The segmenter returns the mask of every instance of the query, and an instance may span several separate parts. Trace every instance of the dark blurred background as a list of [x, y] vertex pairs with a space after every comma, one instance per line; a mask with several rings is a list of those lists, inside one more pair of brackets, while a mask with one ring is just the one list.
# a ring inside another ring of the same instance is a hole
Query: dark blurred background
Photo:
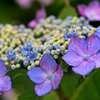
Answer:
[[[25, 24], [27, 27], [27, 25], [29, 22], [30, 21], [35, 18], [35, 14], [37, 10], [41, 8], [41, 6], [45, 6], [45, 8], [46, 10], [47, 16], [52, 15], [56, 15], [54, 16], [58, 17], [60, 13], [64, 8], [65, 7], [70, 6], [74, 8], [75, 8], [75, 9], [78, 14], [77, 9], [77, 5], [80, 4], [86, 4], [86, 5], [93, 0], [53, 0], [50, 4], [46, 5], [42, 3], [46, 1], [49, 1], [47, 0], [43, 0], [43, 2], [41, 1], [40, 3], [39, 0], [33, 0], [32, 4], [33, 5], [28, 8], [27, 9], [22, 7], [17, 3], [16, 2], [15, 0], [0, 0], [0, 23], [4, 24], [8, 23], [13, 24]], [[67, 9], [65, 13], [67, 16], [67, 12], [69, 15], [70, 10], [67, 11]]]

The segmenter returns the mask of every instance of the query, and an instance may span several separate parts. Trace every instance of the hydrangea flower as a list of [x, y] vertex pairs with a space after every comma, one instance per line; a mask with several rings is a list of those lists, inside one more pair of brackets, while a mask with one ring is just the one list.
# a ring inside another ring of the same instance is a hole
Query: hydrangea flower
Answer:
[[100, 67], [100, 55], [98, 53], [100, 49], [100, 39], [94, 34], [92, 35], [89, 37], [88, 37], [86, 41], [84, 39], [80, 38], [77, 36], [72, 36], [70, 42], [68, 46], [68, 51], [62, 58], [66, 63], [72, 66], [73, 66], [72, 69], [74, 72], [84, 76], [85, 75], [91, 72], [93, 69], [98, 68]]
[[70, 34], [69, 31], [66, 27], [66, 33], [64, 33], [64, 34], [66, 38], [63, 39], [66, 40], [67, 40], [73, 36], [77, 35], [77, 32], [74, 32], [74, 29]]
[[26, 38], [24, 41], [24, 47], [20, 48], [22, 57], [26, 57], [31, 51], [30, 51], [32, 48], [32, 43], [28, 41], [27, 40]]
[[30, 60], [34, 61], [35, 60], [37, 56], [37, 52], [36, 51], [32, 51], [31, 53], [31, 50], [28, 54], [29, 57], [26, 58], [27, 61], [32, 61]]
[[6, 67], [5, 66], [4, 61], [0, 59], [0, 94], [1, 96], [2, 92], [7, 92], [11, 90], [11, 84], [12, 86], [10, 79], [11, 78], [7, 75], [5, 75], [7, 71]]
[[16, 56], [16, 53], [12, 51], [8, 50], [6, 53], [7, 58], [10, 60], [14, 60]]
[[15, 0], [15, 1], [21, 8], [26, 9], [30, 8], [32, 5], [32, 0]]
[[83, 4], [78, 5], [78, 7], [77, 7], [80, 14], [83, 16], [87, 17], [89, 20], [94, 21], [99, 21], [100, 19], [100, 5], [99, 1], [91, 1], [93, 2], [89, 2], [91, 3], [87, 6]]
[[95, 35], [97, 35], [100, 39], [100, 26], [98, 27], [97, 27]]
[[46, 13], [45, 8], [43, 8], [39, 9], [36, 13], [35, 19], [33, 19], [33, 20], [29, 22], [28, 26], [32, 28], [34, 28], [38, 23], [40, 19], [44, 19], [46, 17]]
[[54, 89], [55, 90], [58, 86], [59, 85], [63, 75], [63, 71], [61, 66], [59, 65], [57, 65], [57, 64], [53, 58], [50, 54], [44, 54], [41, 59], [40, 62], [40, 67], [35, 67], [28, 71], [28, 73], [27, 73], [29, 77], [33, 82], [37, 83], [35, 86], [35, 91], [38, 96], [43, 96], [47, 94], [52, 90], [50, 89]]

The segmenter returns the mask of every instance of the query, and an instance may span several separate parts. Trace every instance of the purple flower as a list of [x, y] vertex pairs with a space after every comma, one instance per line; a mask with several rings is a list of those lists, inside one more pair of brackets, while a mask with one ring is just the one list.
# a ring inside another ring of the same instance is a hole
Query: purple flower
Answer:
[[68, 51], [62, 58], [66, 63], [74, 67], [71, 69], [76, 73], [80, 74], [81, 75], [85, 75], [89, 73], [95, 68], [99, 68], [100, 66], [100, 56], [99, 52], [100, 48], [100, 38], [99, 40], [98, 36], [94, 35], [90, 35], [92, 36], [88, 37], [86, 41], [84, 39], [80, 38], [77, 36], [72, 36], [68, 47]]
[[9, 61], [10, 60], [14, 60], [16, 56], [16, 52], [10, 51], [8, 49], [8, 53], [7, 51], [6, 55]]
[[73, 31], [75, 30], [73, 30], [70, 34], [69, 31], [66, 27], [66, 32], [64, 33], [65, 37], [64, 40], [67, 40], [73, 36], [74, 36], [78, 33]]
[[38, 23], [40, 19], [44, 19], [46, 16], [46, 12], [44, 8], [39, 9], [36, 13], [35, 19], [33, 19], [33, 20], [29, 22], [28, 26], [32, 28], [34, 28]]
[[0, 59], [0, 94], [1, 96], [2, 92], [7, 92], [11, 90], [11, 84], [10, 77], [7, 75], [5, 75], [7, 71], [7, 70], [5, 66], [4, 61]]
[[35, 87], [35, 91], [38, 96], [43, 96], [47, 94], [51, 91], [51, 89], [55, 90], [58, 86], [59, 85], [63, 75], [63, 71], [61, 66], [59, 65], [57, 65], [57, 64], [53, 58], [50, 54], [44, 54], [41, 59], [40, 62], [40, 67], [36, 67], [31, 69], [31, 70], [28, 71], [28, 75], [31, 80], [36, 83], [37, 83]]
[[89, 20], [94, 21], [99, 21], [100, 19], [100, 6], [99, 1], [93, 1], [87, 6], [83, 4], [78, 5], [78, 7], [77, 7], [80, 14], [83, 16], [87, 17]]
[[35, 60], [37, 56], [37, 52], [36, 51], [32, 51], [31, 53], [31, 50], [28, 54], [29, 57], [26, 58], [27, 61], [32, 61], [30, 60], [34, 61]]
[[100, 40], [100, 26], [98, 27], [97, 27], [95, 35], [97, 35], [99, 38]]
[[15, 0], [15, 1], [21, 8], [26, 9], [30, 8], [32, 5], [32, 0]]
[[33, 20], [29, 22], [28, 26], [32, 28], [34, 28], [38, 23], [34, 18]]

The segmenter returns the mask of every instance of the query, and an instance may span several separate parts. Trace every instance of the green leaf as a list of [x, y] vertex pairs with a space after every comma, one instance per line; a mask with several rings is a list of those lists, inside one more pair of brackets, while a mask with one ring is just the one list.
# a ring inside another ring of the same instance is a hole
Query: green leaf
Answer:
[[60, 84], [62, 89], [65, 94], [67, 98], [71, 98], [74, 93], [76, 89], [76, 87], [79, 81], [80, 77], [80, 75], [75, 74], [75, 73], [68, 69], [68, 73], [65, 73], [62, 80]]
[[64, 7], [62, 11], [60, 13], [58, 17], [63, 18], [61, 19], [67, 18], [65, 17], [69, 15], [73, 16], [77, 16], [77, 13], [75, 9], [69, 6], [65, 6], [67, 7]]
[[57, 94], [53, 89], [50, 93], [44, 96], [43, 100], [60, 100], [59, 96]]
[[27, 74], [27, 70], [21, 69], [14, 69], [16, 70], [11, 70], [7, 72], [7, 76], [8, 75], [12, 78], [14, 78], [17, 74], [21, 73], [22, 74]]
[[64, 72], [67, 72], [68, 67], [68, 63], [67, 65], [63, 60], [61, 66]]
[[24, 91], [30, 87], [34, 88], [32, 87], [34, 87], [34, 82], [32, 82], [29, 78], [27, 74], [27, 70], [21, 69], [15, 69], [17, 70], [12, 70], [7, 73], [7, 76], [8, 74], [11, 78], [12, 84], [12, 88], [16, 89], [18, 93], [19, 92], [20, 93]]
[[18, 98], [17, 100], [39, 100], [39, 98], [36, 94], [34, 90], [34, 88], [30, 88], [28, 89], [22, 93], [21, 94]]
[[61, 86], [67, 98], [69, 98], [69, 100], [99, 100], [100, 96], [99, 94], [100, 92], [100, 80], [99, 82], [100, 74], [100, 69], [95, 69], [92, 73], [87, 79], [84, 79], [82, 76], [78, 75], [71, 71], [72, 72], [68, 71], [68, 73], [64, 75], [63, 80], [62, 78]]
[[81, 100], [79, 99], [84, 100], [99, 100], [100, 98], [100, 94], [99, 96], [100, 90], [100, 80], [99, 82], [100, 74], [100, 69], [97, 69], [94, 71], [93, 72], [91, 75], [90, 77], [89, 75], [89, 78], [84, 80], [84, 82], [82, 82], [82, 84], [77, 87], [75, 92], [72, 97], [71, 100]]
[[46, 6], [46, 11], [47, 15], [53, 15], [57, 16], [58, 15], [60, 10], [61, 10], [65, 3], [65, 0], [55, 0], [53, 4], [47, 7]]
[[69, 65], [65, 63], [65, 60], [64, 62], [61, 55], [59, 55], [57, 64], [60, 64], [64, 72], [67, 72], [68, 66]]

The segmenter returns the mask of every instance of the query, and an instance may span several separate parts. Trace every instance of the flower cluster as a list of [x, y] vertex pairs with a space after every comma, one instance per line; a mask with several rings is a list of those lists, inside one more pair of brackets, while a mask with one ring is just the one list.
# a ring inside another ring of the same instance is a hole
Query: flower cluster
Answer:
[[78, 5], [78, 7], [77, 7], [80, 14], [83, 16], [87, 17], [89, 20], [94, 21], [100, 21], [100, 5], [99, 1], [93, 1], [87, 6], [83, 4]]
[[[9, 68], [14, 69], [22, 67], [22, 68], [25, 67], [29, 70], [27, 74], [32, 81], [36, 83], [35, 90], [36, 94], [39, 96], [43, 96], [49, 93], [52, 89], [55, 90], [58, 86], [63, 76], [63, 71], [61, 65], [57, 64], [55, 60], [58, 59], [57, 61], [58, 61], [60, 57], [68, 64], [71, 66], [73, 66], [72, 69], [75, 73], [82, 75], [86, 75], [96, 68], [100, 67], [99, 61], [100, 63], [100, 45], [99, 47], [100, 41], [100, 27], [96, 28], [92, 27], [94, 26], [89, 25], [89, 21], [87, 21], [84, 17], [76, 18], [78, 17], [67, 16], [64, 20], [60, 19], [61, 18], [57, 19], [52, 15], [44, 19], [42, 19], [38, 21], [38, 23], [34, 29], [27, 28], [23, 25], [16, 26], [8, 25], [9, 24], [5, 25], [0, 24], [0, 58], [4, 60], [4, 62], [1, 60], [0, 66], [1, 70], [3, 66], [4, 71], [1, 72], [2, 73], [3, 72], [3, 75], [1, 75], [1, 81], [4, 82], [0, 84], [3, 84], [7, 82], [9, 82], [7, 84], [11, 86], [10, 78], [8, 76], [4, 76], [6, 72], [5, 70], [6, 70], [5, 65], [8, 67]], [[7, 90], [3, 91], [5, 89], [1, 89], [1, 92], [5, 92], [10, 90], [8, 88], [5, 84]], [[3, 80], [4, 77], [7, 77], [7, 81], [5, 81], [6, 79]]]
[[[33, 30], [29, 28], [25, 28], [25, 26], [23, 25], [16, 26], [8, 25], [8, 24], [4, 26], [5, 25], [0, 24], [0, 30], [1, 34], [0, 39], [0, 56], [4, 61], [6, 66], [12, 69], [19, 68], [24, 66], [25, 67], [29, 70], [34, 67], [39, 65], [40, 60], [42, 56], [46, 53], [52, 54], [51, 55], [55, 58], [53, 59], [58, 59], [59, 55], [63, 55], [69, 50], [67, 49], [71, 36], [74, 36], [72, 35], [78, 36], [84, 39], [93, 34], [96, 32], [96, 28], [92, 27], [84, 17], [77, 18], [77, 17], [68, 16], [63, 20], [54, 18], [56, 17], [52, 15], [44, 19], [40, 20], [36, 27]], [[6, 34], [4, 37], [4, 33]], [[35, 38], [36, 37], [38, 38]]]

